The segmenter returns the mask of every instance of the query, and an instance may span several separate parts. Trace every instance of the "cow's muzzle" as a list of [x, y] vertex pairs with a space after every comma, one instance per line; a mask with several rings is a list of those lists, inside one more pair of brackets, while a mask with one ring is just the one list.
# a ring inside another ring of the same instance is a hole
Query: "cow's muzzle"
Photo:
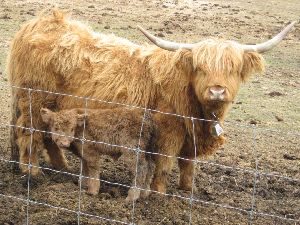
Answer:
[[217, 101], [223, 101], [225, 100], [226, 92], [226, 88], [225, 88], [221, 86], [217, 85], [217, 86], [210, 87], [209, 90], [209, 96], [210, 100]]

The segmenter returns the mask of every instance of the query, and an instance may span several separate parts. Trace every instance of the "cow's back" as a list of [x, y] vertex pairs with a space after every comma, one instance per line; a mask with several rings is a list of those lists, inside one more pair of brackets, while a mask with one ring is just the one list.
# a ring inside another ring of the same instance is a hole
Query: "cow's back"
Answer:
[[[87, 26], [79, 22], [68, 19], [66, 15], [58, 11], [54, 11], [52, 16], [41, 16], [26, 23], [16, 35], [12, 43], [10, 56], [8, 60], [8, 73], [12, 84], [17, 86], [35, 89], [39, 89], [79, 96], [83, 96], [105, 100], [145, 106], [154, 107], [157, 89], [152, 79], [147, 71], [147, 60], [145, 56], [145, 47], [137, 45], [125, 39], [114, 36], [94, 32]], [[61, 109], [77, 107], [82, 107], [76, 98], [70, 98], [60, 97], [57, 101], [57, 107]], [[88, 107], [94, 108], [103, 107], [98, 104], [91, 102]]]

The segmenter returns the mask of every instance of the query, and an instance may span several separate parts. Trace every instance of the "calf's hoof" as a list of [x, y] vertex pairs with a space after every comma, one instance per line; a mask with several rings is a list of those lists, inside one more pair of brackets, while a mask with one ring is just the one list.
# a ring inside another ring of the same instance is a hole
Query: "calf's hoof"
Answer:
[[94, 196], [98, 194], [98, 191], [93, 189], [89, 189], [89, 187], [86, 193], [90, 195], [93, 195]]
[[133, 188], [131, 188], [130, 190], [129, 188], [128, 194], [125, 200], [126, 203], [131, 203], [129, 202], [135, 201], [140, 198], [140, 195], [141, 191], [137, 189]]
[[[88, 188], [88, 178], [82, 178], [81, 181], [81, 187], [86, 188]], [[78, 179], [77, 182], [78, 185], [80, 185], [80, 179]]]

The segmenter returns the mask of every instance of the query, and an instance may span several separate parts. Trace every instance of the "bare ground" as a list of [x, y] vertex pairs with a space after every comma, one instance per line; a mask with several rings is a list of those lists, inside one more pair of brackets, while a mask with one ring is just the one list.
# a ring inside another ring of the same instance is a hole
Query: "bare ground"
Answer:
[[[190, 201], [190, 193], [178, 189], [178, 170], [176, 166], [171, 177], [167, 196], [156, 194], [151, 195], [149, 199], [132, 204], [126, 205], [124, 200], [126, 196], [127, 188], [113, 183], [129, 185], [132, 177], [123, 162], [114, 162], [108, 158], [103, 159], [101, 179], [103, 180], [100, 194], [94, 198], [82, 192], [80, 200], [80, 224], [117, 224], [134, 222], [138, 224], [190, 224], [230, 224], [300, 224], [300, 150], [299, 146], [300, 126], [299, 87], [300, 69], [300, 33], [299, 24], [278, 47], [265, 55], [267, 66], [266, 74], [262, 76], [255, 76], [242, 87], [228, 117], [226, 125], [227, 144], [213, 156], [198, 163], [195, 181], [194, 201]], [[221, 37], [237, 40], [244, 43], [256, 43], [264, 40], [277, 32], [288, 22], [300, 18], [300, 4], [298, 0], [276, 1], [243, 0], [223, 1], [163, 1], [110, 1], [78, 1], [34, 1], [15, 1], [3, 0], [0, 4], [0, 87], [1, 121], [0, 135], [0, 210], [0, 224], [24, 224], [28, 220], [28, 224], [78, 224], [79, 196], [79, 189], [77, 185], [77, 176], [59, 173], [44, 168], [44, 176], [39, 177], [28, 189], [27, 179], [20, 174], [15, 174], [10, 170], [9, 155], [10, 150], [8, 142], [9, 128], [5, 126], [9, 121], [9, 102], [10, 90], [5, 72], [5, 61], [8, 51], [9, 42], [22, 23], [38, 14], [41, 10], [52, 7], [54, 2], [58, 7], [70, 10], [75, 18], [84, 21], [99, 32], [114, 33], [139, 43], [146, 42], [145, 37], [138, 32], [135, 25], [139, 24], [156, 34], [168, 39], [184, 42], [193, 42], [210, 37]], [[68, 155], [74, 174], [79, 174], [79, 161]], [[29, 195], [29, 208], [26, 201]], [[105, 218], [117, 221], [106, 221]], [[41, 164], [46, 167], [50, 165]]]

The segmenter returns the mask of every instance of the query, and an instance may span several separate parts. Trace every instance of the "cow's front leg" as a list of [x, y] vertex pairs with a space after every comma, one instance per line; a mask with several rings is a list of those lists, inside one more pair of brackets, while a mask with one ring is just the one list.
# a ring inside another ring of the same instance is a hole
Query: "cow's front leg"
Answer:
[[[39, 171], [39, 167], [38, 156], [39, 150], [45, 149], [44, 148], [43, 141], [43, 137], [42, 133], [31, 131], [30, 130], [30, 118], [27, 114], [22, 114], [18, 119], [16, 124], [18, 127], [16, 130], [16, 136], [18, 137], [16, 141], [19, 150], [19, 154], [20, 160], [19, 158], [20, 165], [19, 165], [22, 172], [22, 173], [26, 173], [30, 172], [32, 176], [38, 175]], [[30, 163], [32, 165], [31, 169], [28, 164]]]
[[[19, 139], [18, 137], [17, 142], [20, 152], [20, 168], [23, 173], [27, 173], [30, 172], [32, 176], [34, 176], [38, 175], [39, 171], [39, 167], [38, 154], [39, 149], [43, 149], [43, 145], [41, 145], [42, 141], [42, 137], [41, 134], [37, 133], [33, 133], [32, 136], [27, 134], [19, 135]], [[29, 167], [29, 162], [33, 166]]]
[[194, 167], [195, 151], [194, 145], [190, 143], [192, 140], [187, 139], [182, 149], [180, 154], [180, 158], [178, 159], [178, 163], [180, 171], [180, 175], [179, 188], [185, 190], [190, 191], [192, 190], [194, 171]]
[[179, 159], [178, 162], [180, 170], [180, 176], [179, 187], [184, 190], [191, 191], [192, 189], [192, 183], [194, 172], [194, 162], [189, 160], [193, 160], [193, 158], [188, 158], [185, 156], [181, 156], [187, 159], [186, 160], [182, 159]]
[[[34, 98], [37, 94], [31, 93], [32, 101], [30, 101], [29, 97], [29, 93], [26, 91], [19, 91], [17, 96], [15, 100], [18, 99], [18, 114], [19, 116], [16, 121], [17, 128], [15, 129], [15, 133], [14, 138], [18, 137], [17, 138], [17, 143], [19, 151], [20, 161], [20, 167], [23, 173], [27, 173], [30, 172], [32, 176], [38, 175], [39, 171], [39, 152], [43, 150], [44, 148], [43, 138], [44, 134], [35, 130], [35, 129], [42, 130], [43, 128], [41, 125], [41, 120], [39, 120], [39, 114], [41, 99], [43, 98]], [[28, 166], [29, 162], [33, 166], [31, 167]], [[13, 121], [14, 122], [16, 118], [14, 118]], [[16, 102], [13, 103], [16, 104]]]
[[159, 114], [154, 117], [155, 122], [157, 125], [158, 134], [157, 137], [158, 155], [155, 156], [155, 162], [156, 166], [154, 176], [151, 187], [154, 190], [162, 193], [166, 193], [167, 182], [169, 174], [173, 167], [174, 160], [179, 154], [184, 142], [185, 138], [186, 131], [184, 127], [183, 121], [178, 118], [163, 114]]
[[173, 167], [173, 161], [175, 161], [171, 158], [166, 157], [162, 156], [158, 156], [156, 160], [156, 167], [153, 180], [151, 187], [152, 190], [162, 193], [166, 193], [166, 190], [168, 178], [169, 174]]

